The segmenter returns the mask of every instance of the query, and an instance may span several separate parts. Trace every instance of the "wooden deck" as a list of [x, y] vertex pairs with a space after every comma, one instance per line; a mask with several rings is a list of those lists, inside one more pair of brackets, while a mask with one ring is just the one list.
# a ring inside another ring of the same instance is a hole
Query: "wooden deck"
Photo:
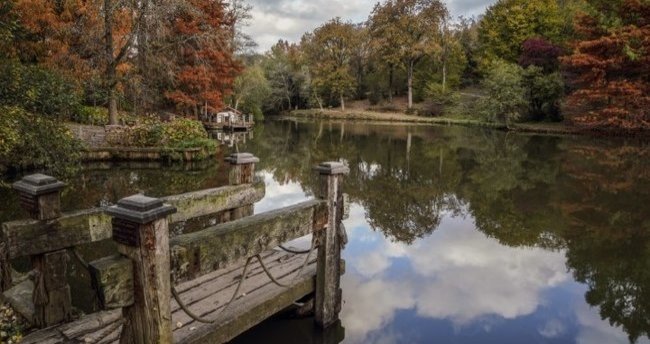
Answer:
[[[173, 299], [171, 303], [173, 334], [175, 343], [220, 343], [228, 341], [274, 314], [290, 306], [297, 300], [313, 292], [316, 269], [316, 251], [314, 251], [300, 277], [296, 277], [290, 288], [278, 287], [266, 275], [259, 263], [255, 260], [249, 265], [247, 278], [243, 283], [237, 298], [224, 312], [223, 307], [233, 295], [243, 271], [244, 262], [211, 273], [190, 281], [177, 285], [176, 289], [181, 299], [193, 312], [201, 317], [215, 321], [210, 324], [198, 322], [187, 315]], [[37, 331], [26, 336], [21, 343], [28, 344], [52, 344], [76, 342], [101, 344], [108, 343], [119, 343], [123, 320], [121, 309], [92, 313], [73, 322]], [[272, 274], [284, 284], [289, 284], [301, 268], [307, 255], [296, 255], [276, 249], [264, 252], [261, 256]]]

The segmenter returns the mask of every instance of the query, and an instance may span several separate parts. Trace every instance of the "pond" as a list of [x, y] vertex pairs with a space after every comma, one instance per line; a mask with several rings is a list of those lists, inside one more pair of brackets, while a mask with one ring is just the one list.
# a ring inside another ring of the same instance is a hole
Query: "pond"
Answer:
[[[650, 343], [650, 144], [624, 139], [528, 135], [473, 128], [362, 123], [277, 121], [257, 125], [253, 134], [233, 147], [224, 146], [224, 155], [235, 149], [254, 153], [262, 160], [256, 168], [267, 184], [266, 197], [254, 207], [257, 213], [293, 204], [312, 197], [318, 181], [311, 168], [322, 160], [341, 159], [351, 167], [343, 186], [351, 201], [350, 217], [344, 222], [350, 240], [343, 254], [348, 269], [341, 280], [344, 300], [340, 323], [325, 333], [314, 331], [311, 319], [272, 319], [245, 333], [235, 343], [308, 343], [603, 343]], [[109, 204], [124, 196], [140, 191], [159, 196], [221, 185], [227, 182], [226, 167], [219, 162], [202, 166], [162, 166], [155, 164], [87, 165], [62, 195], [64, 208], [73, 209]], [[22, 216], [12, 191], [0, 188], [0, 222]], [[83, 287], [75, 287], [75, 303], [82, 308], [93, 298]], [[112, 251], [110, 243], [84, 249], [90, 258]], [[73, 268], [72, 274], [81, 286], [88, 283], [82, 271]]]

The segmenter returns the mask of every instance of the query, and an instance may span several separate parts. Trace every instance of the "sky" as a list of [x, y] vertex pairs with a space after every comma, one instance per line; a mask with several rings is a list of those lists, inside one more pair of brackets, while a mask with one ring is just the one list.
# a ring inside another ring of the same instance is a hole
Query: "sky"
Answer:
[[[249, 0], [248, 3], [253, 7], [251, 13], [252, 17], [248, 27], [244, 28], [244, 32], [251, 36], [258, 45], [257, 52], [263, 52], [267, 50], [280, 39], [288, 40], [293, 43], [299, 41], [303, 33], [311, 31], [331, 18], [337, 17], [354, 22], [361, 22], [367, 19], [377, 0]], [[465, 16], [480, 15], [494, 0], [445, 0], [452, 16], [456, 17], [461, 15]]]

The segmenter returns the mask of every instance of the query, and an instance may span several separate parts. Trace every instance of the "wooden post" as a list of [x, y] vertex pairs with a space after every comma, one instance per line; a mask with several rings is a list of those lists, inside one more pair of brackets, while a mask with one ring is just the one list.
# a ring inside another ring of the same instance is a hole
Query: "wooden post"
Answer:
[[[226, 159], [230, 164], [229, 181], [230, 185], [250, 184], [254, 182], [255, 167], [255, 163], [259, 162], [259, 158], [250, 153], [233, 153]], [[253, 204], [248, 205], [231, 210], [230, 215], [230, 220], [234, 220], [253, 215], [254, 209]]]
[[319, 327], [325, 328], [337, 322], [340, 310], [342, 297], [340, 288], [341, 252], [341, 234], [344, 230], [341, 223], [343, 214], [343, 197], [342, 188], [343, 176], [350, 171], [345, 165], [339, 162], [327, 162], [319, 165], [316, 169], [320, 176], [320, 188], [319, 197], [328, 202], [328, 220], [326, 229], [315, 228], [315, 239], [319, 246], [318, 250], [315, 298], [315, 321]]
[[[48, 327], [71, 319], [71, 301], [70, 288], [67, 282], [67, 264], [69, 257], [65, 249], [30, 256], [31, 262], [36, 274], [34, 290], [32, 298], [35, 308], [33, 323], [36, 327]], [[65, 185], [53, 177], [42, 174], [34, 174], [25, 177], [12, 185], [19, 192], [21, 204], [29, 213], [32, 218], [43, 221], [53, 220], [61, 216], [60, 194]]]
[[120, 200], [116, 205], [107, 209], [107, 213], [113, 217], [113, 240], [117, 242], [119, 252], [133, 261], [134, 304], [124, 309], [126, 321], [121, 337], [121, 343], [147, 344], [152, 343], [172, 343], [172, 332], [170, 298], [171, 297], [169, 235], [167, 215], [174, 213], [177, 209], [164, 203], [161, 200], [140, 195], [135, 195]]

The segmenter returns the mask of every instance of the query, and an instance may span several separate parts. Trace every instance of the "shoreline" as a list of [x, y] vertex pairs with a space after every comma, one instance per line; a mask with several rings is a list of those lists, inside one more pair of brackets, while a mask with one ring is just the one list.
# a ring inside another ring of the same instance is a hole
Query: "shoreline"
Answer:
[[304, 118], [314, 119], [312, 118], [336, 119], [354, 121], [379, 122], [390, 123], [412, 123], [436, 125], [456, 125], [461, 126], [486, 128], [507, 131], [530, 133], [561, 135], [587, 135], [592, 134], [590, 131], [584, 130], [561, 123], [518, 123], [509, 125], [466, 119], [459, 119], [439, 117], [421, 117], [397, 113], [383, 113], [379, 112], [351, 110], [344, 112], [336, 110], [305, 109], [307, 110], [294, 110], [281, 117]]

